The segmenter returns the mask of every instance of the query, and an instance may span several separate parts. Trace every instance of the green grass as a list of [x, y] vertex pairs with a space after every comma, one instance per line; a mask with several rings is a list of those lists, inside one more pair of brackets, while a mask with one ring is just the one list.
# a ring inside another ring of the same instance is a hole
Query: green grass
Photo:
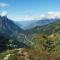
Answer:
[[19, 50], [7, 50], [7, 51], [0, 53], [0, 59], [4, 59], [3, 58], [7, 56], [5, 55], [11, 54], [10, 58], [15, 56], [18, 51]]

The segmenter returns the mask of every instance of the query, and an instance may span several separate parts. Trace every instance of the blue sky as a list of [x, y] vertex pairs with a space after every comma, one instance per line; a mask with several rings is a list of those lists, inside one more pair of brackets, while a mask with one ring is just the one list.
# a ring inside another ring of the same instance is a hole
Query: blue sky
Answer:
[[[33, 18], [36, 16], [49, 12], [60, 12], [60, 0], [0, 0], [0, 13], [5, 11], [6, 12], [7, 10], [8, 14], [8, 17], [14, 20], [24, 20], [24, 18], [27, 19], [32, 19]], [[30, 16], [35, 16], [33, 17]]]

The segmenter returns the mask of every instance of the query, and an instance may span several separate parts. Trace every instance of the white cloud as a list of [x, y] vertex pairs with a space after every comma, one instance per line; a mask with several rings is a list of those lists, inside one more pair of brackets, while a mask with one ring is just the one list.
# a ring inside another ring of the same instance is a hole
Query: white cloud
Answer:
[[60, 12], [47, 12], [46, 14], [42, 14], [38, 15], [40, 14], [36, 15], [31, 14], [33, 15], [26, 14], [28, 15], [18, 16], [11, 17], [14, 19], [17, 20], [24, 20], [22, 21], [29, 20], [40, 20], [47, 19], [51, 19], [60, 18]]
[[13, 18], [12, 16], [12, 18], [16, 20], [30, 20], [28, 21], [33, 20], [38, 20], [39, 18], [39, 16], [35, 16], [35, 15], [32, 16], [26, 15], [22, 16], [17, 16]]
[[1, 14], [1, 16], [7, 16], [7, 11], [3, 11]]
[[8, 6], [8, 4], [6, 3], [0, 3], [0, 8], [4, 8]]
[[60, 18], [60, 12], [48, 12], [47, 14], [47, 18], [54, 18], [52, 19], [56, 18]]

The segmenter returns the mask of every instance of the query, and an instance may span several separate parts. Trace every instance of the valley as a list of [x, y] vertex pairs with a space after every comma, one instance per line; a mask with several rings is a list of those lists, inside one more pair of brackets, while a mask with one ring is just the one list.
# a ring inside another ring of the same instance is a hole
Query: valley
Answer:
[[[33, 28], [25, 29], [23, 29], [19, 26], [13, 21], [9, 19], [5, 16], [1, 17], [0, 18], [0, 58], [4, 60], [4, 59], [11, 60], [16, 60], [14, 59], [19, 60], [41, 60], [39, 59], [44, 60], [44, 59], [47, 60], [52, 60], [51, 57], [52, 55], [53, 60], [58, 59], [60, 58], [59, 56], [60, 56], [59, 52], [60, 54], [60, 19], [56, 19], [56, 20], [50, 23], [49, 19], [47, 20], [49, 23], [47, 23], [49, 24], [45, 23], [46, 20], [43, 20], [45, 22], [44, 23], [42, 22], [44, 25], [40, 25], [36, 25], [36, 22], [34, 23], [35, 25]], [[21, 49], [23, 52], [20, 52]], [[40, 22], [39, 24], [41, 23], [42, 19]], [[8, 57], [8, 58], [5, 57], [9, 56]], [[30, 26], [29, 24], [28, 26]]]

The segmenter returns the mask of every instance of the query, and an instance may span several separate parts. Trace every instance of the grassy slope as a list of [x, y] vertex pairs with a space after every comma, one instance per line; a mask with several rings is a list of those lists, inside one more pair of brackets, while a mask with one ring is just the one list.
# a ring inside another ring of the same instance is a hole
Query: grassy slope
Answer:
[[1, 56], [0, 60], [4, 60], [5, 57], [10, 54], [10, 55], [7, 60], [59, 60], [60, 58], [60, 53], [49, 53], [44, 51], [42, 52], [34, 50], [28, 49], [18, 49], [14, 50], [9, 50], [8, 54], [6, 50], [6, 52], [0, 53], [0, 58]]

